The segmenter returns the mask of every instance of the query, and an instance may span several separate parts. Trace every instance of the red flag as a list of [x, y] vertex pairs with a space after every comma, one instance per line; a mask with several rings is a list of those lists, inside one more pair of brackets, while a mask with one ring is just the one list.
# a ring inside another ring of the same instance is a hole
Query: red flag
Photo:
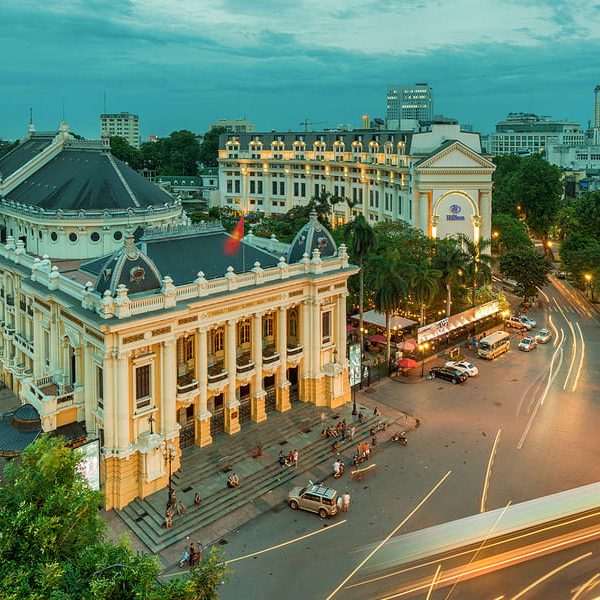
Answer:
[[240, 243], [244, 236], [244, 216], [242, 216], [236, 226], [232, 232], [231, 236], [226, 240], [224, 246], [224, 250], [225, 254], [230, 255], [236, 254], [238, 250]]

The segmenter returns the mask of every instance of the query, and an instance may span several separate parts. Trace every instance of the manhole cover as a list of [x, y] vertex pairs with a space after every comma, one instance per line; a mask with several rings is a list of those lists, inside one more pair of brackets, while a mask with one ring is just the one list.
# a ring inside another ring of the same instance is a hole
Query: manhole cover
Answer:
[[190, 486], [187, 487], [182, 490], [183, 493], [185, 493], [192, 490], [193, 488]]

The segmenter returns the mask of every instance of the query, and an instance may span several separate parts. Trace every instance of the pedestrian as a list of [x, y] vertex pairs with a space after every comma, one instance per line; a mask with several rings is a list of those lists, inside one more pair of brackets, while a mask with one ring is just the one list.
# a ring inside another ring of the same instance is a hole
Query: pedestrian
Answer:
[[363, 451], [361, 443], [358, 443], [357, 446], [356, 451], [357, 461], [360, 463], [362, 461], [363, 455]]
[[375, 406], [373, 414], [378, 417], [382, 415], [381, 414], [377, 406]]
[[186, 506], [184, 505], [182, 501], [178, 501], [176, 506], [177, 514], [180, 516], [186, 513]]
[[298, 469], [299, 453], [297, 449], [296, 448], [293, 452], [293, 458], [294, 468]]
[[343, 495], [342, 498], [343, 508], [343, 512], [348, 512], [349, 507], [350, 503], [350, 495], [348, 491], [346, 490]]
[[179, 562], [179, 566], [180, 568], [184, 566], [184, 564], [189, 563], [187, 562], [192, 560], [190, 554], [187, 549], [184, 549], [184, 551], [181, 558]]
[[196, 506], [200, 506], [201, 502], [201, 498], [198, 492], [195, 492], [194, 499], [194, 503]]
[[338, 496], [337, 503], [336, 502], [338, 510], [340, 512], [341, 512], [343, 508], [343, 501], [341, 496]]
[[356, 430], [356, 426], [353, 425], [350, 430], [350, 439], [353, 440]]
[[336, 460], [333, 464], [334, 476], [335, 478], [339, 478], [340, 474], [340, 465], [338, 460], [336, 458]]
[[326, 415], [325, 411], [322, 411], [320, 416], [321, 420], [321, 423], [323, 426], [326, 420]]
[[344, 422], [342, 424], [342, 430], [341, 434], [342, 440], [344, 440], [346, 439], [347, 431], [347, 425], [344, 420]]

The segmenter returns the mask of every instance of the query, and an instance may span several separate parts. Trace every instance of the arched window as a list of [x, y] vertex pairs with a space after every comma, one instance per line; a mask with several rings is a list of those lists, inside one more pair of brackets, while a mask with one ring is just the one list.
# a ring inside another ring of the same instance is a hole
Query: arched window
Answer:
[[269, 314], [264, 317], [263, 322], [263, 337], [265, 338], [274, 336], [273, 335], [273, 314]]
[[238, 345], [249, 344], [251, 339], [251, 326], [249, 320], [245, 320], [238, 323]]
[[222, 327], [212, 331], [212, 350], [213, 354], [223, 351], [224, 347], [224, 331]]
[[297, 338], [298, 332], [298, 316], [296, 308], [293, 308], [288, 311], [288, 329], [289, 337], [293, 338]]

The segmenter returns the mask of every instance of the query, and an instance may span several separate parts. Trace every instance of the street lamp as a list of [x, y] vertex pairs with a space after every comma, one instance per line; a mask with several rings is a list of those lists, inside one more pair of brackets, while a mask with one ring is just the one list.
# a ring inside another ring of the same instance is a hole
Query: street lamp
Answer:
[[[356, 405], [356, 383], [352, 388], [352, 389], [353, 409], [351, 414], [355, 417], [358, 413]], [[362, 370], [362, 365], [361, 368]]]
[[168, 486], [169, 494], [169, 501], [171, 501], [173, 495], [172, 480], [172, 463], [176, 456], [176, 451], [174, 446], [171, 442], [170, 444], [163, 448], [162, 453], [165, 460], [168, 464], [169, 472]]
[[424, 357], [425, 352], [429, 347], [430, 346], [428, 342], [424, 342], [426, 343], [423, 343], [418, 346], [421, 353], [422, 364], [421, 365], [421, 379], [424, 375], [424, 365], [425, 355]]
[[593, 282], [592, 284], [593, 276], [587, 272], [584, 276], [584, 277], [590, 290], [590, 296], [591, 302], [594, 302], [594, 295]]

